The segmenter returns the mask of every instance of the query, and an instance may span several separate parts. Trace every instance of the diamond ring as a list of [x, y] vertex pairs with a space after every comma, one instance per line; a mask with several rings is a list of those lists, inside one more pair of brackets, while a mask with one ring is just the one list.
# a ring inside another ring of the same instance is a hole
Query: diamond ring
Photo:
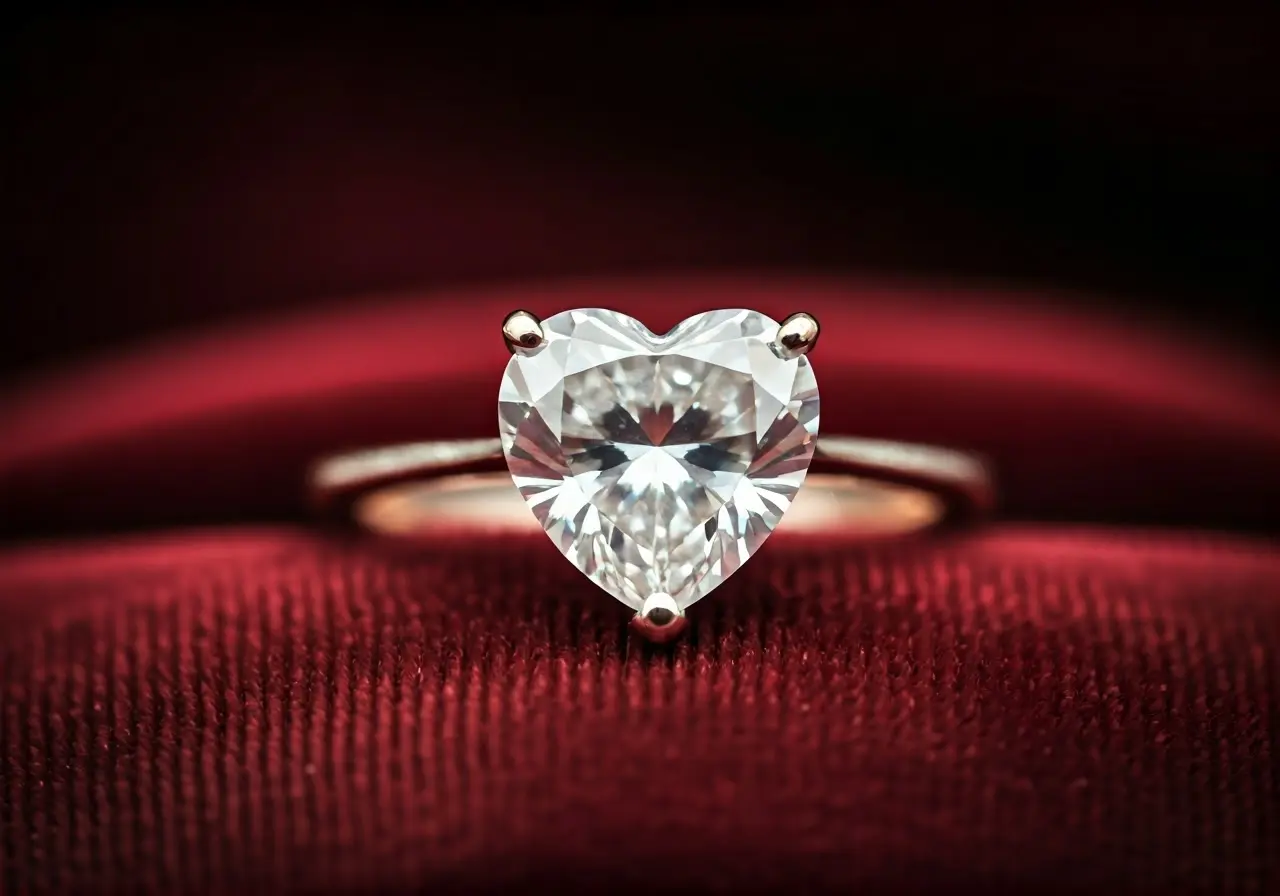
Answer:
[[655, 334], [634, 318], [606, 309], [576, 309], [541, 320], [525, 310], [506, 317], [501, 330], [511, 354], [498, 391], [499, 437], [396, 445], [337, 455], [320, 461], [311, 471], [310, 488], [319, 508], [344, 510], [367, 529], [387, 535], [422, 536], [434, 531], [506, 532], [540, 525], [560, 552], [599, 587], [636, 612], [632, 626], [650, 640], [667, 641], [684, 629], [686, 609], [742, 567], [784, 519], [787, 532], [855, 532], [868, 536], [905, 534], [989, 511], [995, 492], [986, 464], [972, 455], [949, 449], [846, 436], [819, 436], [819, 392], [809, 355], [818, 341], [819, 324], [810, 314], [794, 314], [779, 323], [758, 312], [739, 309], [711, 311], [688, 318], [665, 335]]

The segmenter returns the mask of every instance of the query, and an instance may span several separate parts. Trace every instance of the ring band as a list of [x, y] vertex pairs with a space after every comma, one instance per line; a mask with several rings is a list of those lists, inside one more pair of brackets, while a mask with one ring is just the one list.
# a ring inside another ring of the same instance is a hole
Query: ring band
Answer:
[[[412, 537], [443, 531], [534, 532], [539, 528], [513, 488], [503, 460], [499, 438], [406, 443], [335, 455], [316, 463], [309, 478], [313, 507], [327, 515], [346, 515], [371, 532], [389, 536]], [[994, 486], [986, 465], [972, 454], [938, 447], [843, 436], [820, 436], [808, 480], [787, 516], [783, 531], [792, 533], [830, 531], [835, 525], [860, 537], [898, 536], [931, 528], [968, 522], [989, 512], [994, 505]]]
[[309, 487], [319, 509], [345, 508], [365, 529], [385, 535], [417, 537], [442, 530], [490, 534], [527, 529], [534, 519], [567, 559], [611, 596], [636, 610], [634, 625], [647, 639], [668, 640], [684, 628], [684, 609], [706, 595], [744, 564], [786, 516], [788, 531], [851, 534], [864, 538], [901, 535], [973, 517], [990, 509], [995, 493], [986, 465], [971, 455], [943, 448], [843, 436], [818, 438], [819, 394], [809, 356], [820, 336], [818, 320], [802, 311], [778, 322], [754, 310], [726, 309], [695, 315], [661, 336], [627, 315], [600, 308], [567, 310], [545, 320], [519, 309], [503, 320], [502, 335], [511, 354], [498, 394], [499, 438], [412, 443], [360, 451], [323, 460], [313, 469]]

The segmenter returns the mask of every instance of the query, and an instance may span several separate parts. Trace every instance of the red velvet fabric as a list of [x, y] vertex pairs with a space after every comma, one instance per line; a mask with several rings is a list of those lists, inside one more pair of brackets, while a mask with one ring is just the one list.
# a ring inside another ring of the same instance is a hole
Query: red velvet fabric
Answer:
[[159, 892], [356, 888], [486, 889], [538, 882], [738, 890], [942, 889], [1266, 892], [1276, 881], [1280, 815], [1275, 780], [1280, 561], [1272, 547], [1232, 538], [1004, 527], [942, 543], [873, 549], [779, 538], [745, 572], [695, 609], [692, 636], [672, 649], [652, 649], [627, 638], [624, 614], [550, 551], [541, 535], [501, 546], [448, 543], [413, 553], [287, 529], [220, 531], [103, 549], [87, 546], [9, 552], [0, 563], [3, 675], [3, 846], [6, 892], [102, 888]]
[[[1277, 883], [1280, 791], [1276, 783], [1280, 558], [1272, 540], [1280, 494], [1280, 435], [1273, 370], [1187, 338], [1029, 303], [1028, 297], [948, 293], [901, 284], [743, 278], [585, 282], [463, 296], [403, 297], [169, 341], [30, 383], [1, 404], [0, 483], [6, 534], [20, 540], [0, 552], [0, 850], [3, 891], [96, 889], [167, 892], [340, 888], [491, 889], [527, 882], [746, 889], [1229, 890], [1268, 892]], [[501, 351], [492, 322], [515, 305], [545, 313], [576, 305], [616, 306], [660, 329], [709, 306], [815, 311], [826, 325], [817, 364], [825, 430], [942, 442], [985, 451], [1003, 476], [1005, 519], [982, 530], [891, 545], [776, 536], [750, 567], [694, 609], [691, 638], [665, 649], [630, 640], [621, 608], [595, 591], [537, 534], [499, 544], [451, 539], [400, 547], [304, 524], [303, 468], [315, 453], [395, 438], [490, 434]]]

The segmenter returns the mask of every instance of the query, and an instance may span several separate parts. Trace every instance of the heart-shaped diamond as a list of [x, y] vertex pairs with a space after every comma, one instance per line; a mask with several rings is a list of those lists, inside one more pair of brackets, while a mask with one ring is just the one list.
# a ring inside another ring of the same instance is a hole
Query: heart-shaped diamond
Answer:
[[804, 479], [815, 448], [819, 419], [819, 391], [808, 359], [777, 346], [779, 323], [750, 310], [718, 310], [690, 317], [664, 336], [656, 335], [631, 317], [601, 308], [566, 311], [542, 321], [543, 341], [537, 348], [512, 354], [498, 395], [501, 443], [514, 483], [553, 542], [585, 575], [624, 604], [639, 610], [652, 595], [668, 595], [681, 611], [719, 585], [758, 549], [782, 518]]

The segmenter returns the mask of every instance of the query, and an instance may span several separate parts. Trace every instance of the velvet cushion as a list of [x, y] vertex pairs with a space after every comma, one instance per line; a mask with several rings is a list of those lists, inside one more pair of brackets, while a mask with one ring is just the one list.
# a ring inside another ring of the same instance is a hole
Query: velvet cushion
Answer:
[[1273, 528], [1280, 522], [1280, 421], [1276, 373], [1258, 360], [1157, 327], [1064, 310], [1035, 295], [856, 280], [748, 277], [657, 278], [579, 280], [420, 296], [359, 297], [333, 307], [160, 341], [40, 380], [0, 401], [0, 492], [7, 510], [0, 527], [27, 534], [37, 531], [276, 518], [303, 513], [302, 470], [319, 453], [391, 440], [495, 435], [497, 384], [507, 355], [496, 330], [503, 314], [519, 306], [546, 315], [572, 307], [606, 306], [635, 315], [660, 332], [693, 313], [719, 307], [753, 307], [779, 319], [796, 309], [810, 310], [823, 321], [823, 348], [814, 360], [822, 397], [822, 431], [932, 442], [980, 451], [996, 462], [1006, 516]]
[[1275, 778], [1280, 562], [1272, 548], [1245, 540], [1094, 529], [1000, 527], [940, 544], [875, 549], [778, 537], [750, 568], [696, 608], [690, 639], [660, 651], [627, 639], [624, 615], [535, 536], [503, 546], [447, 543], [416, 554], [289, 529], [240, 529], [162, 537], [103, 550], [90, 545], [10, 552], [3, 560], [3, 840], [8, 893], [26, 885], [168, 892], [381, 886], [489, 888], [529, 881], [723, 888], [1010, 888], [1040, 892], [1086, 886], [1153, 892], [1235, 887], [1258, 892], [1275, 877], [1278, 810]]
[[[1156, 891], [1215, 888], [1263, 891], [1276, 880], [1280, 797], [1275, 783], [1280, 557], [1271, 541], [1280, 486], [1274, 375], [1210, 345], [1004, 297], [853, 281], [694, 280], [592, 282], [366, 303], [162, 343], [34, 382], [4, 400], [0, 468], [6, 534], [18, 539], [0, 554], [0, 826], [5, 888], [186, 891], [300, 887], [492, 888], [525, 881], [737, 887], [1066, 889], [1105, 885]], [[873, 547], [842, 537], [776, 537], [744, 572], [694, 608], [691, 638], [663, 650], [629, 640], [622, 608], [594, 590], [538, 534], [497, 544], [458, 537], [399, 547], [305, 524], [302, 473], [315, 453], [396, 438], [490, 434], [501, 351], [495, 320], [515, 305], [546, 313], [577, 305], [615, 306], [661, 328], [709, 306], [815, 311], [826, 326], [816, 364], [826, 431], [930, 440], [985, 451], [1003, 476], [1004, 519], [977, 531]]]

